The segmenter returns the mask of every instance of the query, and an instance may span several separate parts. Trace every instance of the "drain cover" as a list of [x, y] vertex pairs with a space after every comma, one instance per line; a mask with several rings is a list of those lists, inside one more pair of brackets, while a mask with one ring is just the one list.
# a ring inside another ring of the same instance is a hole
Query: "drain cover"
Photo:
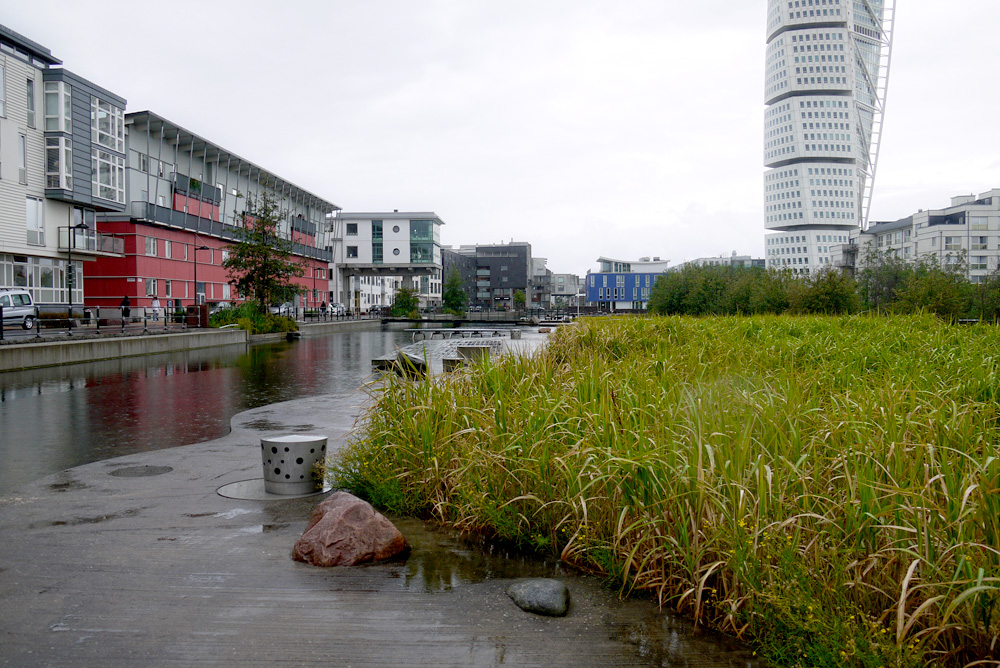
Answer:
[[173, 471], [172, 467], [164, 466], [160, 466], [142, 465], [122, 468], [111, 471], [110, 475], [118, 477], [148, 477], [162, 475]]

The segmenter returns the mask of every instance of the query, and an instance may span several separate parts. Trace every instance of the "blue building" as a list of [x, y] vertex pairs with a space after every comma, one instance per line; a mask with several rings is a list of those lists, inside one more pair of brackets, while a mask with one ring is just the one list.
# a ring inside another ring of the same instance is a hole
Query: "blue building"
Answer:
[[602, 257], [598, 259], [600, 270], [596, 272], [588, 272], [585, 281], [586, 300], [588, 304], [609, 311], [641, 311], [646, 309], [652, 287], [657, 277], [667, 271], [669, 261], [658, 258], [641, 258], [635, 262], [616, 260]]

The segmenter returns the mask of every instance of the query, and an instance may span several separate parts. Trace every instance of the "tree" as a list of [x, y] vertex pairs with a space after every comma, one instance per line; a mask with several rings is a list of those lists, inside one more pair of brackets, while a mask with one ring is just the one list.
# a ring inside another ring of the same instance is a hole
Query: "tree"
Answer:
[[419, 300], [415, 291], [406, 287], [399, 288], [395, 295], [391, 310], [392, 317], [405, 317], [418, 310]]
[[518, 310], [523, 309], [526, 299], [524, 291], [518, 290], [514, 293], [513, 300]]
[[468, 296], [464, 289], [460, 275], [457, 271], [453, 270], [448, 274], [444, 287], [442, 298], [444, 308], [452, 312], [458, 313], [464, 310], [468, 300]]
[[303, 275], [304, 267], [292, 255], [293, 243], [279, 236], [278, 229], [280, 218], [274, 199], [265, 193], [255, 200], [247, 199], [247, 209], [236, 217], [243, 219], [243, 227], [236, 230], [237, 241], [229, 246], [229, 256], [221, 263], [238, 292], [257, 302], [262, 312], [279, 296], [283, 298], [301, 291], [292, 279]]

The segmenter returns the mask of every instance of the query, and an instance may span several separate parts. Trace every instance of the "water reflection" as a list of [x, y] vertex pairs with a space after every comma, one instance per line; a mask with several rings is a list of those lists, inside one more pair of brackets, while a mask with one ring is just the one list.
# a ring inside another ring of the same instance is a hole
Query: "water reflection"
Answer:
[[371, 360], [409, 342], [409, 335], [401, 332], [351, 332], [248, 347], [242, 345], [0, 374], [0, 424], [4, 433], [0, 444], [0, 494], [7, 493], [26, 482], [80, 464], [138, 452], [180, 446], [220, 437], [228, 433], [230, 418], [240, 411], [300, 397], [352, 391], [371, 375]]

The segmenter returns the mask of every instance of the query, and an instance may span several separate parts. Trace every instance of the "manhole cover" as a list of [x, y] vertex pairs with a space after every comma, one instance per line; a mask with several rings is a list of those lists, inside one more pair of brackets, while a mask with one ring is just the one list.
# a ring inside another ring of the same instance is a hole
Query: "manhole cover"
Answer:
[[110, 475], [118, 477], [148, 477], [162, 475], [173, 471], [172, 467], [164, 466], [158, 466], [145, 465], [141, 466], [136, 466], [121, 468], [110, 472]]

